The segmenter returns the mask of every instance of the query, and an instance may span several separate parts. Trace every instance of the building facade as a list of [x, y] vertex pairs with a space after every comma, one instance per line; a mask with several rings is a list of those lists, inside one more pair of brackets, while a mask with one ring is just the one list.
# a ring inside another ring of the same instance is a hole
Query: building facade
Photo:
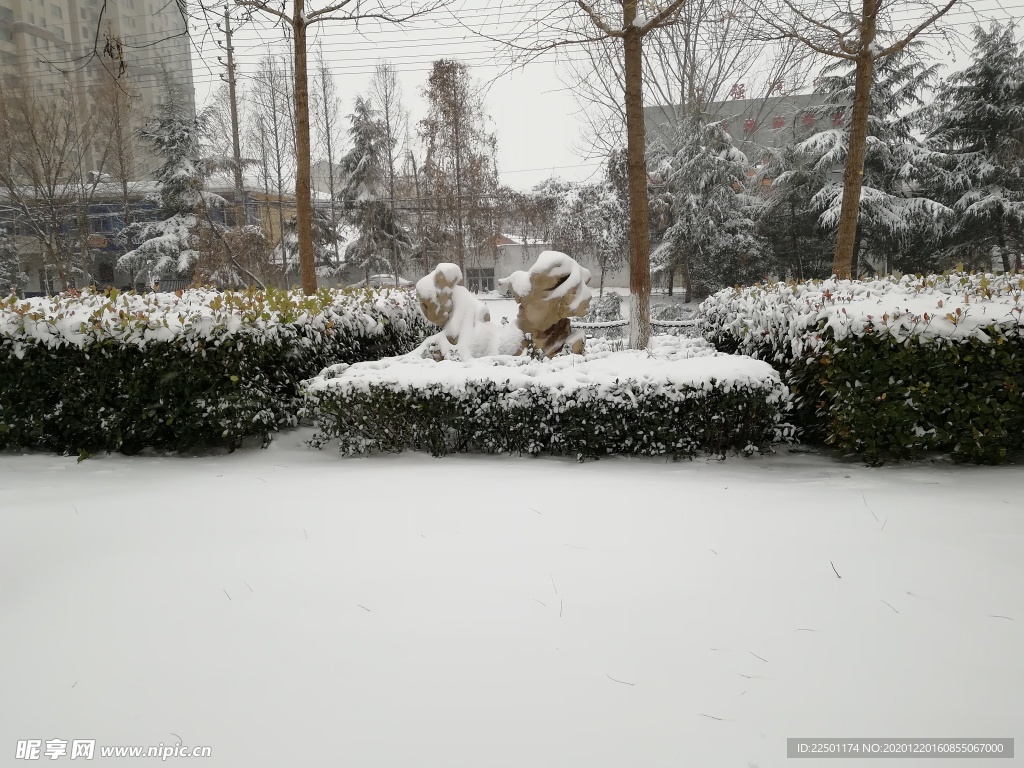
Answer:
[[[98, 94], [103, 88], [118, 87], [133, 97], [132, 113], [136, 122], [141, 122], [166, 93], [168, 76], [173, 79], [194, 111], [195, 96], [188, 28], [176, 2], [165, 0], [0, 0], [0, 86], [8, 90], [25, 89], [35, 93], [54, 93], [73, 100], [76, 109], [93, 111], [98, 108]], [[153, 160], [140, 163], [135, 175], [138, 179], [152, 178]], [[99, 168], [98, 158], [91, 157], [83, 164], [88, 168]]]

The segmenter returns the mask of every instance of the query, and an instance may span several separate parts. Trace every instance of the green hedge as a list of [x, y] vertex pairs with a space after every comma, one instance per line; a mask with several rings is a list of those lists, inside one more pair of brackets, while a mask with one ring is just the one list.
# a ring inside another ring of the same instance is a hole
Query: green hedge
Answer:
[[439, 456], [455, 452], [570, 455], [580, 460], [613, 454], [691, 456], [703, 452], [721, 456], [730, 451], [754, 452], [793, 434], [785, 419], [789, 404], [788, 393], [771, 367], [747, 359], [745, 363], [764, 366], [731, 378], [727, 373], [691, 381], [674, 374], [631, 376], [630, 352], [611, 355], [622, 360], [620, 375], [589, 375], [584, 360], [571, 369], [571, 377], [553, 381], [535, 373], [549, 364], [544, 361], [504, 367], [507, 363], [461, 367], [459, 363], [429, 361], [437, 370], [412, 369], [398, 361], [365, 374], [369, 367], [339, 367], [312, 381], [307, 392], [310, 410], [316, 412], [318, 431], [313, 443], [321, 447], [335, 440], [344, 454], [420, 450]]
[[794, 418], [804, 440], [825, 442], [849, 453], [861, 454], [868, 463], [915, 458], [934, 451], [948, 452], [958, 461], [997, 463], [1024, 446], [1024, 341], [1021, 316], [1024, 305], [1024, 279], [1020, 274], [994, 275], [953, 274], [854, 281], [831, 280], [758, 286], [719, 292], [700, 308], [705, 337], [720, 349], [768, 360], [779, 368], [794, 397]]
[[136, 452], [144, 448], [178, 451], [204, 446], [238, 447], [245, 438], [260, 438], [265, 445], [277, 428], [296, 424], [302, 401], [299, 383], [332, 362], [374, 359], [407, 351], [425, 338], [427, 328], [415, 300], [401, 292], [322, 292], [312, 298], [283, 292], [219, 293], [208, 291], [188, 291], [177, 294], [86, 294], [22, 301], [12, 298], [0, 301], [0, 449], [28, 447], [82, 455], [100, 451]]
[[970, 339], [954, 344], [914, 339], [898, 343], [890, 338], [868, 337], [825, 344], [823, 353], [792, 367], [788, 380], [808, 404], [818, 403], [814, 411], [827, 443], [847, 452], [862, 454], [869, 463], [916, 458], [930, 451], [949, 452], [958, 462], [1001, 463], [1011, 452], [1024, 448], [1024, 400], [1021, 389], [1024, 378], [1024, 340], [997, 338], [992, 344]]

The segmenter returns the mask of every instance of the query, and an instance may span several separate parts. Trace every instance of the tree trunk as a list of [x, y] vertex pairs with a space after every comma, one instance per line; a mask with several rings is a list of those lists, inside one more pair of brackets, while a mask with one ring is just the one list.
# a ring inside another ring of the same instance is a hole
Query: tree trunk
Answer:
[[430, 272], [429, 265], [429, 258], [423, 242], [423, 213], [420, 183], [418, 168], [415, 158], [411, 150], [409, 155], [413, 173], [416, 197], [417, 219], [417, 236], [418, 246], [421, 250], [422, 264], [424, 275]]
[[854, 253], [851, 268], [850, 277], [855, 280], [860, 278], [860, 258], [862, 238], [862, 230], [858, 222], [854, 242]]
[[341, 257], [337, 231], [338, 223], [336, 208], [335, 171], [332, 132], [333, 126], [330, 117], [330, 106], [327, 99], [327, 88], [324, 84], [324, 112], [326, 145], [328, 169], [328, 184], [330, 200], [330, 210], [333, 246], [335, 255], [335, 269], [340, 271]]
[[674, 280], [675, 268], [673, 267], [668, 269], [668, 280], [667, 295], [671, 297], [674, 295]]
[[799, 245], [796, 227], [795, 206], [791, 201], [790, 206], [790, 227], [791, 247], [793, 255], [793, 260], [797, 266], [797, 274], [800, 281], [804, 280], [804, 275], [802, 261], [799, 251]]
[[[1008, 253], [1003, 221], [1000, 211], [996, 216], [996, 226], [997, 240], [1004, 272], [1009, 272], [1010, 268], [1009, 253]], [[991, 265], [986, 265], [985, 272], [991, 271]]]
[[864, 171], [874, 58], [873, 45], [876, 33], [878, 0], [863, 0], [858, 57], [856, 63], [855, 89], [850, 130], [849, 146], [844, 175], [843, 197], [833, 267], [833, 271], [839, 278], [849, 278], [852, 273], [855, 255], [855, 243], [860, 200]]
[[310, 137], [309, 106], [306, 45], [307, 33], [304, 10], [304, 0], [295, 0], [292, 26], [294, 35], [295, 69], [294, 97], [296, 126], [296, 199], [297, 233], [302, 291], [306, 295], [315, 294], [317, 289], [312, 231], [312, 221], [313, 213], [311, 196]]
[[630, 273], [631, 315], [630, 348], [643, 349], [647, 347], [650, 334], [650, 298], [651, 286], [649, 260], [649, 217], [642, 94], [642, 39], [639, 28], [633, 25], [637, 11], [637, 0], [626, 0], [623, 5], [624, 53], [624, 88], [627, 136], [627, 159], [630, 217], [630, 240], [631, 250]]

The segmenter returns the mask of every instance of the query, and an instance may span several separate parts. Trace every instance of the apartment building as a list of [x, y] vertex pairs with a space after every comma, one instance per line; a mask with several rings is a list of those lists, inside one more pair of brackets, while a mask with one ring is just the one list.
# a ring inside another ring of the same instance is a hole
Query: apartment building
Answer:
[[[97, 94], [105, 80], [108, 88], [114, 75], [134, 100], [131, 111], [135, 120], [142, 121], [164, 94], [168, 75], [176, 80], [188, 102], [194, 105], [195, 98], [191, 64], [191, 50], [187, 27], [175, 0], [5, 0], [0, 0], [0, 84], [8, 88], [27, 86], [34, 92], [56, 93], [75, 100], [77, 109], [90, 110], [96, 107]], [[152, 162], [142, 162], [136, 174], [140, 178], [151, 178]], [[96, 50], [101, 56], [89, 56]]]

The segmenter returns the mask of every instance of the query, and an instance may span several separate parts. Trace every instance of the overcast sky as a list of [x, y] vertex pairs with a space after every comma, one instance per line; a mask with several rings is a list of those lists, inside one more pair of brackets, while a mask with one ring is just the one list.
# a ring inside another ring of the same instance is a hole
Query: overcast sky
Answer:
[[[488, 34], [503, 38], [524, 25], [523, 18], [540, 6], [557, 5], [556, 1], [508, 3], [502, 8], [485, 0], [455, 0], [449, 8], [401, 27], [372, 23], [320, 25], [315, 27], [317, 38], [312, 47], [321, 46], [335, 76], [344, 114], [348, 115], [355, 95], [366, 92], [375, 63], [388, 59], [399, 71], [406, 103], [414, 121], [423, 116], [424, 105], [421, 93], [433, 60], [447, 57], [465, 62], [476, 79], [486, 87], [485, 99], [498, 139], [498, 163], [503, 183], [518, 188], [528, 188], [554, 174], [570, 180], [583, 180], [599, 172], [599, 161], [582, 159], [580, 143], [582, 126], [578, 105], [567, 87], [568, 67], [548, 54], [520, 69], [508, 73], [509, 53], [505, 47], [474, 34], [468, 27], [486, 30]], [[280, 29], [268, 23], [251, 24], [239, 31], [235, 39], [236, 60], [242, 86], [271, 46], [284, 40]], [[956, 31], [966, 34], [974, 20], [1007, 19], [1024, 16], [1024, 0], [979, 0], [968, 7], [956, 7], [949, 19]], [[221, 82], [216, 48], [199, 28], [192, 33], [200, 50], [193, 62], [197, 101], [200, 106]], [[950, 56], [937, 51], [936, 55], [957, 66]], [[577, 57], [581, 54], [564, 51], [559, 57]], [[961, 53], [956, 59], [961, 65], [965, 59]]]

